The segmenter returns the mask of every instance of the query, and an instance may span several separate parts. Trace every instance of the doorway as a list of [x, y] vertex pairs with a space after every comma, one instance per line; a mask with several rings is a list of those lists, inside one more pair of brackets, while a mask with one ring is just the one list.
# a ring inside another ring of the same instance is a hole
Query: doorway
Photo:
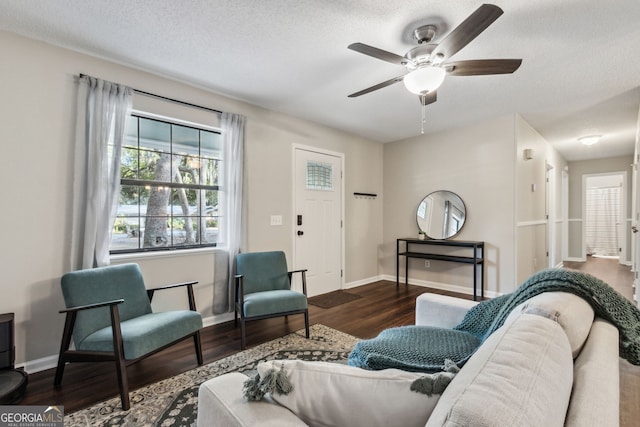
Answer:
[[307, 293], [309, 297], [341, 289], [343, 277], [343, 176], [344, 154], [319, 150], [308, 147], [294, 146], [294, 168], [295, 172], [294, 193], [294, 264], [296, 269], [307, 268]]
[[626, 180], [625, 172], [607, 174], [585, 175], [584, 180], [584, 218], [585, 222], [584, 233], [584, 256], [618, 259], [621, 264], [626, 260], [625, 218], [626, 206], [625, 188]]

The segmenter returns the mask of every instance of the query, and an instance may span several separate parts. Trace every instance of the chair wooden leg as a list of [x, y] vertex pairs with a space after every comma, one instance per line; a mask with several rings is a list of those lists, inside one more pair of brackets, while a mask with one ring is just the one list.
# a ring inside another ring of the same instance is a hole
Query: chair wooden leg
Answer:
[[310, 338], [309, 323], [309, 317], [308, 308], [304, 313], [305, 322], [306, 338], [308, 339]]
[[110, 306], [111, 310], [112, 327], [114, 350], [115, 362], [121, 399], [122, 409], [125, 410], [129, 410], [130, 408], [129, 391], [126, 367], [122, 337], [119, 314], [117, 306]]
[[130, 408], [128, 381], [126, 369], [126, 364], [123, 357], [117, 357], [115, 361], [121, 400], [122, 408], [124, 410], [129, 410]]
[[61, 384], [66, 362], [64, 355], [69, 349], [72, 337], [73, 326], [74, 326], [76, 316], [77, 312], [71, 312], [66, 315], [65, 321], [58, 362], [54, 380], [54, 386], [58, 388]]
[[240, 320], [241, 336], [241, 350], [244, 350], [246, 346], [245, 329], [245, 320], [242, 316]]
[[203, 359], [201, 342], [200, 331], [197, 331], [194, 335], [194, 342], [198, 365], [202, 365], [203, 363]]
[[236, 304], [234, 307], [234, 327], [237, 327], [238, 315], [238, 308]]

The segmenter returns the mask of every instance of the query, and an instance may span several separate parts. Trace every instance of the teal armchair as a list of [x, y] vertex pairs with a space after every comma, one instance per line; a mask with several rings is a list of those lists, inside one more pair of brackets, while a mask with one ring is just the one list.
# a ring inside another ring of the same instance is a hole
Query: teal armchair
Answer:
[[[130, 406], [126, 367], [131, 364], [187, 338], [193, 338], [198, 365], [203, 364], [200, 335], [202, 317], [196, 310], [193, 286], [196, 282], [188, 282], [151, 289], [146, 289], [138, 264], [125, 264], [70, 272], [64, 275], [60, 281], [67, 310], [61, 310], [66, 316], [58, 363], [54, 381], [56, 387], [61, 386], [65, 365], [70, 362], [93, 362], [106, 361], [115, 362], [123, 410], [128, 410]], [[164, 312], [152, 312], [151, 303], [155, 291], [184, 286], [188, 293], [189, 309]], [[71, 338], [76, 349], [70, 350]]]
[[[309, 338], [309, 321], [306, 284], [306, 269], [292, 271], [288, 271], [284, 252], [279, 251], [266, 252], [243, 253], [236, 256], [235, 300], [234, 321], [236, 325], [239, 315], [241, 328], [241, 347], [244, 351], [246, 345], [245, 330], [245, 322], [249, 321], [298, 314], [304, 314], [305, 321], [306, 337]], [[291, 281], [294, 273], [301, 273], [303, 293], [291, 290]]]

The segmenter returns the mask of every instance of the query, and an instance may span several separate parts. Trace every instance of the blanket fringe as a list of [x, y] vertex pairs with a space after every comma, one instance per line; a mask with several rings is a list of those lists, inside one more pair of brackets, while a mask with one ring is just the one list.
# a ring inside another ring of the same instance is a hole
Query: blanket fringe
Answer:
[[287, 395], [294, 389], [282, 365], [277, 372], [275, 368], [269, 369], [262, 378], [258, 372], [255, 376], [249, 378], [244, 382], [243, 389], [243, 394], [246, 399], [256, 401], [260, 400], [268, 393], [274, 393], [282, 395]]
[[460, 369], [452, 360], [446, 359], [444, 362], [444, 372], [441, 372], [433, 374], [429, 374], [415, 380], [411, 385], [410, 389], [415, 392], [427, 395], [429, 398], [433, 395], [441, 395]]

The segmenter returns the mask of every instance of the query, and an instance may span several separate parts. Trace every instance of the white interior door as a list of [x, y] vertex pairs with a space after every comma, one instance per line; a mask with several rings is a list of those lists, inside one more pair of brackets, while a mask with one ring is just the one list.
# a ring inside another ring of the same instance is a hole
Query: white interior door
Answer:
[[341, 289], [342, 281], [342, 158], [338, 155], [333, 155], [295, 148], [295, 203], [294, 224], [295, 242], [294, 246], [295, 256], [294, 260], [296, 269], [307, 268], [307, 287], [308, 297]]

